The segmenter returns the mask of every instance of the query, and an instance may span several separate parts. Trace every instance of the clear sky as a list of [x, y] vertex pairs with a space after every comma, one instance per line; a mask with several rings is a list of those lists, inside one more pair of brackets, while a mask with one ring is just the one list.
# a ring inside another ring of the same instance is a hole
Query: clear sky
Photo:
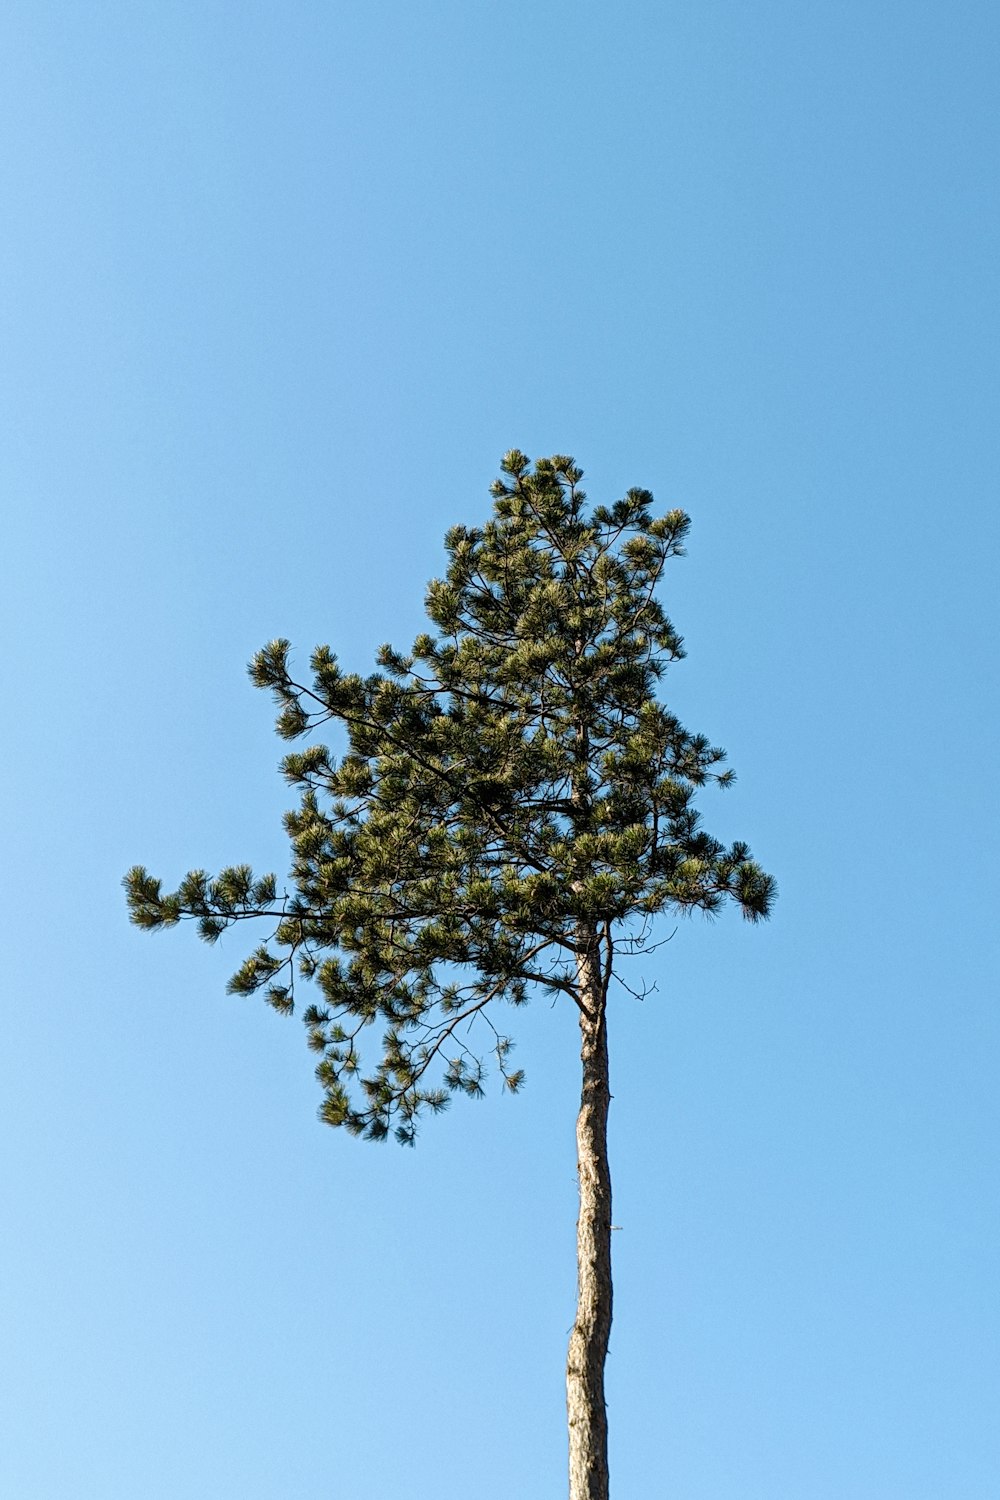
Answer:
[[575, 453], [598, 501], [640, 484], [694, 517], [689, 558], [670, 567], [665, 599], [690, 651], [664, 688], [685, 723], [728, 746], [738, 786], [703, 803], [711, 830], [747, 840], [781, 885], [772, 923], [686, 922], [642, 971], [658, 988], [643, 1004], [620, 992], [611, 1021], [617, 1285], [610, 1369], [613, 1485], [617, 1500], [989, 1500], [1000, 1492], [996, 755], [998, 385], [997, 6], [976, 0], [619, 0], [615, 6], [542, 0], [282, 0], [7, 0], [0, 22], [0, 614], [5, 645], [0, 1083], [0, 1493], [14, 1500], [546, 1499], [564, 1491], [563, 1361], [574, 1296], [575, 1027], [567, 1012], [538, 1003], [518, 1031], [525, 1094], [455, 1104], [412, 1151], [360, 1144], [315, 1122], [318, 1094], [299, 1023], [222, 992], [247, 933], [207, 950], [187, 930], [151, 939], [128, 928], [118, 880], [138, 860], [172, 883], [192, 865], [286, 868], [271, 708], [243, 673], [251, 652], [278, 633], [365, 670], [378, 642], [411, 640], [448, 525], [481, 521], [501, 452]]

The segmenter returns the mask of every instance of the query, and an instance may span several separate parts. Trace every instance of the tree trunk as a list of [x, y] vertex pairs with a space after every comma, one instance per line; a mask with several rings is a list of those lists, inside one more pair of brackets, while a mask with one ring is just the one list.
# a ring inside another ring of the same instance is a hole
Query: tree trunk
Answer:
[[578, 1278], [577, 1314], [569, 1344], [567, 1364], [567, 1401], [569, 1436], [569, 1500], [608, 1500], [607, 1417], [604, 1390], [604, 1373], [612, 1316], [611, 1241], [611, 1187], [607, 1148], [607, 1123], [610, 1098], [604, 986], [602, 982], [599, 946], [595, 934], [579, 962], [581, 1013], [582, 1096], [577, 1125], [577, 1152], [580, 1207], [577, 1230]]

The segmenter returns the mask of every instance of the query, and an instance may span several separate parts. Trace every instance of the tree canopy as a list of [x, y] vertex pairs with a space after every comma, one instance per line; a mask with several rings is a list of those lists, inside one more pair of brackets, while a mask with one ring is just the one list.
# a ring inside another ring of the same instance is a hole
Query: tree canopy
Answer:
[[[666, 667], [684, 656], [682, 642], [655, 595], [666, 563], [681, 553], [690, 522], [681, 509], [654, 517], [650, 492], [634, 488], [614, 505], [589, 507], [574, 460], [558, 456], [535, 463], [513, 450], [493, 488], [493, 516], [480, 528], [457, 526], [447, 534], [448, 570], [426, 590], [429, 625], [406, 653], [383, 645], [370, 675], [345, 671], [327, 645], [316, 648], [306, 683], [292, 676], [289, 641], [274, 640], [253, 658], [250, 677], [277, 699], [279, 735], [308, 742], [286, 755], [282, 771], [300, 801], [285, 817], [293, 854], [288, 889], [240, 864], [213, 877], [194, 869], [171, 894], [140, 866], [125, 877], [132, 921], [147, 929], [193, 920], [207, 942], [245, 919], [273, 918], [273, 929], [237, 969], [228, 986], [236, 994], [262, 993], [279, 1012], [292, 1012], [303, 980], [312, 982], [314, 996], [302, 1011], [323, 1095], [321, 1118], [361, 1135], [412, 1142], [421, 1113], [442, 1111], [455, 1093], [480, 1094], [490, 1054], [507, 1086], [516, 1091], [524, 1075], [512, 1067], [503, 1007], [522, 1005], [532, 988], [566, 996], [582, 1010], [605, 1003], [616, 943], [636, 945], [657, 913], [716, 909], [733, 899], [751, 922], [767, 916], [775, 886], [742, 843], [723, 844], [703, 829], [693, 800], [700, 786], [732, 782], [722, 749], [686, 730], [657, 694]], [[581, 953], [588, 945], [601, 964], [599, 989], [583, 992], [578, 981]], [[343, 727], [347, 748], [339, 755], [311, 737], [329, 724]], [[475, 1020], [486, 1045], [473, 1048]]]

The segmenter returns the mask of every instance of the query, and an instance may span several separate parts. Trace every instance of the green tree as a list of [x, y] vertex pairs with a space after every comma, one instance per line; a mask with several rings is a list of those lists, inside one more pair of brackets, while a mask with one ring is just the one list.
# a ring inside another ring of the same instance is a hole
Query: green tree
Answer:
[[[723, 751], [684, 729], [655, 693], [666, 666], [682, 657], [682, 643], [655, 596], [667, 559], [681, 554], [690, 521], [679, 509], [654, 519], [651, 494], [635, 488], [613, 506], [587, 509], [580, 471], [569, 457], [530, 461], [514, 450], [493, 487], [494, 515], [481, 530], [458, 526], [447, 535], [448, 573], [428, 587], [425, 606], [432, 626], [405, 654], [384, 645], [372, 675], [345, 673], [327, 646], [315, 650], [309, 685], [291, 677], [288, 641], [273, 641], [252, 660], [251, 677], [278, 700], [277, 733], [291, 742], [333, 723], [347, 731], [345, 754], [314, 742], [285, 756], [283, 772], [301, 799], [285, 820], [294, 855], [288, 892], [245, 866], [189, 874], [171, 895], [140, 866], [125, 878], [132, 921], [147, 929], [193, 920], [209, 943], [236, 922], [271, 918], [274, 929], [235, 972], [230, 991], [262, 994], [279, 1012], [292, 1012], [297, 982], [312, 980], [317, 998], [302, 1012], [323, 1095], [321, 1118], [356, 1135], [412, 1143], [420, 1115], [443, 1111], [454, 1094], [481, 1095], [489, 1055], [508, 1089], [517, 1091], [524, 1075], [510, 1066], [511, 1040], [499, 1018], [503, 1006], [520, 1006], [534, 987], [573, 1004], [581, 1038], [582, 1094], [578, 1120], [578, 1308], [567, 1360], [570, 1500], [607, 1500], [608, 1480], [604, 1370], [612, 1315], [611, 1188], [607, 1149], [609, 988], [618, 956], [643, 950], [652, 920], [661, 912], [716, 911], [731, 898], [752, 922], [767, 916], [775, 887], [741, 842], [726, 847], [701, 828], [693, 794], [707, 783], [730, 784]], [[489, 1041], [481, 1053], [466, 1042], [474, 1019]]]

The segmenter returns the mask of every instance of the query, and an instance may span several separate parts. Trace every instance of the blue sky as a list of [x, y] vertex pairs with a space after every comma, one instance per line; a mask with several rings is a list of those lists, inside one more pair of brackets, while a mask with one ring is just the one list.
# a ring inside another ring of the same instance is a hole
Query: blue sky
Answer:
[[250, 1500], [539, 1497], [563, 1487], [563, 1358], [574, 1298], [573, 1018], [541, 1002], [522, 1018], [517, 1061], [529, 1074], [524, 1096], [457, 1105], [409, 1152], [357, 1144], [315, 1123], [317, 1092], [299, 1025], [222, 992], [242, 935], [208, 951], [187, 932], [153, 939], [127, 927], [118, 880], [138, 860], [172, 881], [192, 865], [286, 867], [271, 707], [243, 671], [264, 640], [327, 641], [359, 669], [382, 640], [408, 643], [448, 525], [482, 519], [501, 452], [575, 453], [599, 501], [638, 483], [694, 517], [689, 558], [672, 566], [664, 598], [690, 650], [664, 689], [685, 722], [729, 747], [738, 786], [703, 805], [710, 829], [749, 840], [782, 889], [771, 925], [686, 922], [643, 970], [658, 991], [642, 1004], [621, 993], [612, 1020], [617, 1280], [610, 1377], [614, 1493], [700, 1500], [981, 1500], [998, 1493], [998, 1318], [995, 679], [998, 428], [997, 8], [981, 3], [443, 3], [9, 3], [0, 19], [0, 387], [5, 749], [0, 805], [5, 952], [0, 1137], [0, 1492], [26, 1500]]

